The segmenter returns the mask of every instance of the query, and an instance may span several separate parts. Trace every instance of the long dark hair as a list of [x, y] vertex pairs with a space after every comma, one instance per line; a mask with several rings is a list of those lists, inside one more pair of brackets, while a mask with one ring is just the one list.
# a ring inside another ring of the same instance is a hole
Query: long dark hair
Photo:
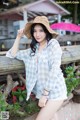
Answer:
[[46, 35], [46, 39], [48, 43], [52, 38], [52, 34], [50, 33], [49, 32], [44, 25], [39, 23], [36, 23], [32, 25], [31, 28], [30, 32], [32, 37], [32, 41], [30, 45], [32, 52], [33, 53], [35, 54], [36, 48], [36, 44], [38, 43], [34, 37], [33, 33], [34, 35], [34, 28], [36, 25], [40, 25], [43, 29]]

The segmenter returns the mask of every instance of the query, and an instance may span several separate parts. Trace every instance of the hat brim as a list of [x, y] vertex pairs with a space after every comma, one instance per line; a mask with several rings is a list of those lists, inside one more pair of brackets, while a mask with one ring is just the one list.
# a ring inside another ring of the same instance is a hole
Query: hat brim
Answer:
[[[31, 31], [31, 26], [34, 24], [36, 24], [32, 22], [33, 23], [27, 23], [25, 26], [24, 31], [24, 35], [29, 39], [33, 38], [31, 36], [30, 29]], [[50, 33], [51, 33], [53, 37], [57, 37], [59, 34], [50, 28], [50, 26], [47, 26], [43, 24], [46, 28], [49, 32]], [[38, 24], [42, 24], [43, 23], [36, 23]]]

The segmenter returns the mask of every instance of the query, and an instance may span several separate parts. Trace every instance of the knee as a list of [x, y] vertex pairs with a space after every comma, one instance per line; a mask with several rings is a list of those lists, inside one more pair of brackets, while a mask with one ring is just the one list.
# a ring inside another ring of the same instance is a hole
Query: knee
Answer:
[[39, 117], [38, 117], [34, 120], [51, 120], [51, 119]]
[[34, 120], [44, 120], [38, 117]]
[[35, 120], [41, 120], [37, 118], [36, 118]]
[[43, 118], [37, 116], [38, 117], [34, 120], [48, 120]]
[[34, 120], [43, 120], [45, 119], [41, 119], [37, 118]]

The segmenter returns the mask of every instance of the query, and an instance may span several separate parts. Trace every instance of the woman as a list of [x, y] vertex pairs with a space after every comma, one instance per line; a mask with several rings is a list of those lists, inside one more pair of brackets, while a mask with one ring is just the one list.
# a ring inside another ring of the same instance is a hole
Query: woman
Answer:
[[[62, 50], [58, 42], [54, 37], [58, 35], [57, 33], [50, 28], [48, 19], [44, 16], [37, 16], [32, 23], [27, 23], [24, 29], [19, 30], [15, 41], [12, 47], [7, 53], [6, 55], [7, 57], [16, 58], [23, 61], [25, 65], [26, 75], [26, 79], [27, 99], [25, 100], [28, 100], [30, 96], [31, 92], [33, 92], [36, 96], [37, 99], [39, 99], [38, 105], [42, 108], [41, 109], [36, 119], [37, 120], [52, 120], [57, 110], [59, 109], [63, 102], [67, 97], [67, 92], [64, 78], [60, 67], [61, 63]], [[32, 39], [32, 41], [30, 45], [30, 48], [25, 50], [19, 50], [19, 46], [20, 40], [23, 35], [25, 35], [30, 39]]]

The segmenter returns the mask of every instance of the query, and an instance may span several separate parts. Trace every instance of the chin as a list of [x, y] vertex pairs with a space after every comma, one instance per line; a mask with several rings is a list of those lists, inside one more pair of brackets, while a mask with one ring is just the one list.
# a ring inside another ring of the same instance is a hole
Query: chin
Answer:
[[36, 41], [40, 43], [42, 41], [38, 40]]

